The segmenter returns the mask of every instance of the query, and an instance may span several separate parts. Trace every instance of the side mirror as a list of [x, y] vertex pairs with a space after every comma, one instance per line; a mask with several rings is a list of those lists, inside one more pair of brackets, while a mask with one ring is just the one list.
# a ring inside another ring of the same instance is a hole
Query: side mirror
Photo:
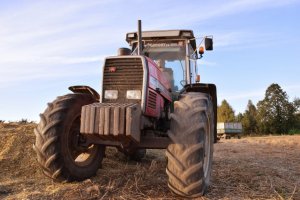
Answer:
[[213, 50], [213, 39], [211, 38], [205, 37], [205, 41], [204, 39], [205, 45], [205, 49], [208, 50]]

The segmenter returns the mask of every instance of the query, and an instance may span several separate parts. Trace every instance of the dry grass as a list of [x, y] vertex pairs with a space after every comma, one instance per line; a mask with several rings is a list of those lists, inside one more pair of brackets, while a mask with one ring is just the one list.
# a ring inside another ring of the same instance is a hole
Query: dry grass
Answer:
[[[145, 159], [140, 163], [127, 160], [124, 156], [111, 147], [107, 150], [102, 169], [99, 170], [97, 176], [80, 183], [55, 183], [43, 176], [35, 160], [35, 155], [32, 149], [34, 138], [33, 130], [34, 124], [24, 124], [20, 125], [15, 123], [6, 124], [0, 123], [0, 199], [116, 199], [179, 199], [169, 191], [166, 183], [168, 178], [165, 173], [166, 161], [163, 150], [149, 150]], [[272, 136], [266, 137], [224, 140], [215, 145], [212, 185], [205, 197], [198, 199], [300, 199], [300, 136]]]

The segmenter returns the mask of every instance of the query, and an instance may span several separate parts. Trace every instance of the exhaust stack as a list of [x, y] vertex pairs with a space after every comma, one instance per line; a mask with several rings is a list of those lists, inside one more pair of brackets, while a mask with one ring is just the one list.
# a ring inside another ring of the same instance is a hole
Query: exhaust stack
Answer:
[[142, 29], [141, 20], [138, 20], [138, 34], [137, 32], [138, 36], [138, 55], [143, 55], [143, 51], [142, 47], [143, 49], [142, 40]]

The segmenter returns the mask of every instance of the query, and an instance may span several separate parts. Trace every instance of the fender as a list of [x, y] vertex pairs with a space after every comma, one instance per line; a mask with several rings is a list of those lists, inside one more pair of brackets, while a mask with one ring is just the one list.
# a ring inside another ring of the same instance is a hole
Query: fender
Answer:
[[98, 102], [100, 98], [100, 97], [99, 93], [95, 90], [92, 88], [88, 86], [81, 85], [77, 85], [75, 86], [70, 86], [68, 89], [74, 93], [78, 93], [89, 94], [93, 96]]
[[[210, 95], [212, 99], [213, 102], [214, 118], [215, 127], [218, 127], [217, 126], [217, 92], [216, 85], [212, 84], [200, 83], [196, 83], [194, 84], [189, 84], [184, 87], [180, 92], [180, 93], [185, 92], [197, 92], [206, 93]], [[215, 128], [214, 133], [214, 141], [216, 144], [217, 140], [217, 132], [216, 128]]]

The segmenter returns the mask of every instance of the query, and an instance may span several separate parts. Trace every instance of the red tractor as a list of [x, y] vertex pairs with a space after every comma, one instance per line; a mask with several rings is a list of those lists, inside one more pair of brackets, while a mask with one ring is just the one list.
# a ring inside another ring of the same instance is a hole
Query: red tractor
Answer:
[[127, 33], [126, 40], [132, 48], [120, 48], [117, 56], [108, 57], [104, 60], [102, 83], [100, 94], [88, 86], [73, 86], [69, 88], [73, 93], [57, 97], [40, 116], [40, 121], [35, 131], [36, 141], [33, 147], [37, 154], [37, 159], [45, 175], [57, 181], [64, 181], [83, 180], [95, 175], [104, 157], [106, 146], [113, 146], [133, 159], [139, 160], [145, 156], [147, 149], [165, 149], [168, 162], [166, 169], [169, 188], [177, 194], [186, 197], [195, 197], [203, 195], [210, 182], [213, 152], [213, 145], [217, 140], [216, 124], [217, 112], [217, 106], [216, 85], [200, 83], [200, 77], [197, 73], [196, 60], [202, 57], [204, 50], [213, 50], [212, 37], [204, 37], [202, 46], [198, 49], [196, 45], [196, 40], [191, 30], [141, 31], [141, 22], [139, 21], [138, 32]]

